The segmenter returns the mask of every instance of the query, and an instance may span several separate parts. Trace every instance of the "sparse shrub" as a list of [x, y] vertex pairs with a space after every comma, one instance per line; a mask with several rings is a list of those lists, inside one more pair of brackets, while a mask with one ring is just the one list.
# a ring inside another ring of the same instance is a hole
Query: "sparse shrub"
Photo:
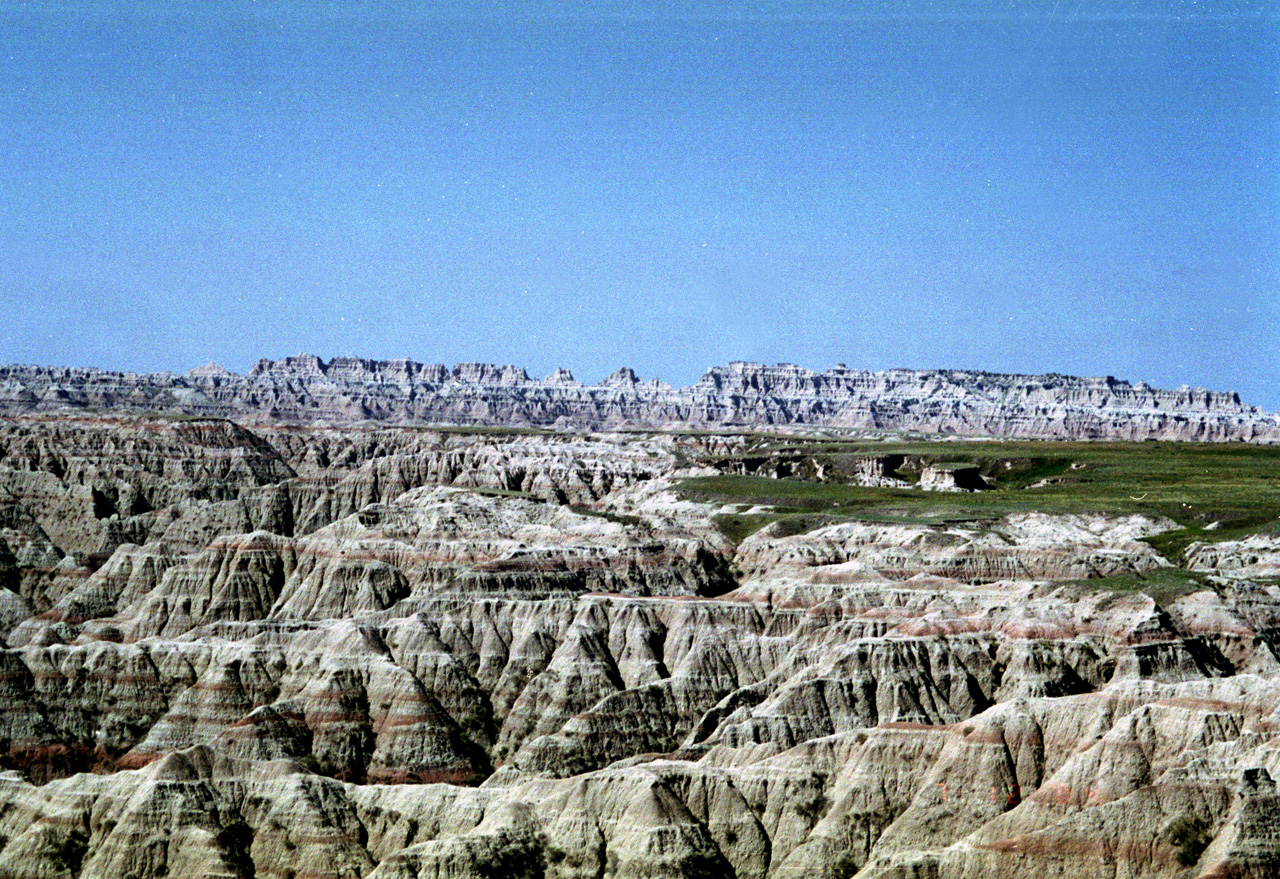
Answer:
[[513, 840], [500, 851], [497, 856], [488, 862], [477, 864], [476, 872], [487, 879], [540, 879], [544, 876], [547, 860], [544, 848], [545, 840], [540, 836], [536, 839]]
[[830, 524], [841, 521], [840, 518], [827, 515], [816, 514], [803, 514], [799, 515], [788, 515], [778, 519], [773, 525], [772, 536], [782, 538], [805, 534]]
[[687, 856], [680, 861], [679, 865], [680, 875], [686, 879], [721, 879], [727, 875], [731, 875], [727, 870], [727, 865], [723, 859], [699, 853], [695, 853]]
[[71, 875], [77, 875], [88, 848], [88, 841], [82, 834], [74, 832], [53, 842], [50, 854], [52, 859]]
[[836, 879], [849, 879], [855, 875], [859, 871], [860, 866], [855, 858], [849, 853], [842, 855], [834, 862], [832, 876]]
[[824, 792], [828, 778], [827, 774], [814, 770], [798, 792], [797, 799], [792, 805], [796, 812], [812, 824], [816, 824], [826, 814], [830, 807], [830, 802]]
[[830, 803], [827, 797], [821, 792], [815, 792], [797, 801], [794, 805], [795, 811], [812, 824], [816, 824], [826, 814], [830, 807]]
[[224, 827], [218, 833], [215, 838], [216, 845], [230, 854], [233, 858], [240, 859], [247, 857], [254, 838], [254, 832], [249, 826], [241, 822], [237, 822]]
[[1176, 850], [1176, 858], [1181, 865], [1189, 867], [1197, 863], [1211, 839], [1207, 825], [1201, 819], [1191, 816], [1183, 816], [1175, 821], [1170, 827], [1167, 834], [1168, 841]]

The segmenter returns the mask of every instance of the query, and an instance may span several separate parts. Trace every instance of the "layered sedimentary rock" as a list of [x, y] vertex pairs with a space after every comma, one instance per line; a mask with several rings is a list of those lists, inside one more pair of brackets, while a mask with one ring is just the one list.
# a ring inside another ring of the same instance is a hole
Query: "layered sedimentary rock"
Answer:
[[594, 386], [579, 383], [563, 368], [544, 380], [531, 379], [522, 368], [484, 364], [426, 365], [407, 360], [385, 361], [300, 355], [276, 361], [262, 360], [243, 377], [212, 365], [181, 375], [119, 373], [88, 369], [12, 366], [0, 368], [0, 414], [96, 409], [178, 413], [232, 418], [243, 422], [338, 423], [369, 421], [558, 426], [577, 428], [691, 426], [822, 425], [849, 429], [1008, 437], [1280, 441], [1280, 418], [1241, 402], [1236, 394], [1186, 388], [1162, 390], [1109, 377], [1032, 376], [944, 370], [866, 372], [839, 366], [821, 373], [785, 363], [774, 366], [737, 362], [711, 369], [694, 385], [677, 389], [656, 381], [642, 382], [624, 367]]
[[[1280, 871], [1280, 589], [1274, 584], [1280, 541], [1265, 531], [1163, 557], [1148, 540], [1176, 525], [1154, 514], [1016, 512], [956, 521], [824, 521], [800, 532], [772, 523], [733, 543], [714, 523], [722, 508], [683, 497], [674, 486], [741, 446], [734, 436], [469, 434], [402, 427], [243, 427], [221, 420], [40, 418], [5, 421], [0, 432], [3, 648], [0, 658], [0, 877], [749, 877], [1269, 877]], [[1186, 587], [1166, 592], [1114, 586], [1180, 567]], [[889, 483], [893, 465], [855, 465], [853, 476]], [[521, 376], [475, 370], [496, 383]]]

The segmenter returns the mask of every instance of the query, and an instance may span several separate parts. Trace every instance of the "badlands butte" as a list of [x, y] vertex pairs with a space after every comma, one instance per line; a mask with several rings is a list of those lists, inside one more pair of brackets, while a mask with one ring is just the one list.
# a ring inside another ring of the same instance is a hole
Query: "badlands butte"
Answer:
[[0, 369], [0, 877], [369, 877], [373, 879], [729, 877], [740, 879], [1013, 879], [1017, 877], [1277, 877], [1280, 864], [1280, 420], [1227, 394], [1066, 377], [729, 365], [680, 390], [621, 371], [593, 386], [561, 372], [538, 382], [516, 368], [300, 357], [259, 363], [246, 377], [208, 366], [180, 377], [38, 367]]

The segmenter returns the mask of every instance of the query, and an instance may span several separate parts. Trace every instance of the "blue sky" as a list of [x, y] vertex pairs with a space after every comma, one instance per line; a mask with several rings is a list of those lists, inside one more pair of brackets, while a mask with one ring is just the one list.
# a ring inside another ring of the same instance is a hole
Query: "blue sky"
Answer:
[[299, 353], [514, 363], [542, 376], [563, 365], [590, 382], [624, 364], [677, 385], [694, 382], [706, 367], [738, 359], [874, 369], [941, 367], [1099, 375], [1238, 391], [1249, 402], [1280, 410], [1280, 17], [1271, 2], [1013, 2], [1009, 3], [659, 2], [355, 3], [221, 2], [133, 4], [0, 2], [0, 361], [180, 372], [212, 360], [241, 373], [257, 359]]

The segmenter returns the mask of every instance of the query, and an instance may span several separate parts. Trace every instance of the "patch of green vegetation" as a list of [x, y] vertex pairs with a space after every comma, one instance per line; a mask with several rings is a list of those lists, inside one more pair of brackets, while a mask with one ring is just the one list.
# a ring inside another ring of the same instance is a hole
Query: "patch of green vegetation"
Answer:
[[488, 735], [486, 730], [454, 728], [451, 727], [448, 732], [450, 747], [458, 754], [466, 759], [472, 768], [471, 783], [478, 784], [494, 772], [494, 768], [487, 750], [481, 742], [474, 740], [473, 735]]
[[545, 498], [529, 492], [510, 489], [503, 489], [495, 487], [480, 487], [455, 485], [451, 487], [461, 488], [474, 493], [487, 496], [513, 498], [528, 500], [538, 502], [545, 502]]
[[833, 866], [832, 875], [837, 879], [850, 879], [861, 869], [861, 865], [858, 860], [849, 852], [838, 857]]
[[683, 494], [690, 497], [729, 503], [771, 506], [781, 508], [779, 512], [813, 512], [834, 509], [845, 511], [879, 503], [887, 497], [910, 498], [917, 494], [906, 489], [874, 488], [842, 484], [786, 479], [774, 479], [763, 476], [722, 475], [690, 478], [682, 481], [677, 488]]
[[467, 425], [435, 424], [428, 422], [417, 423], [397, 426], [406, 429], [436, 432], [444, 434], [493, 436], [525, 436], [554, 434], [553, 430], [535, 426], [492, 425]]
[[713, 517], [713, 522], [726, 537], [735, 544], [739, 544], [752, 534], [779, 518], [777, 514], [722, 514]]
[[79, 830], [74, 830], [66, 835], [50, 840], [50, 849], [49, 854], [52, 860], [68, 874], [74, 876], [78, 874], [88, 849], [88, 840]]
[[677, 865], [678, 874], [685, 879], [719, 879], [732, 874], [732, 869], [722, 856], [696, 852], [682, 857]]
[[841, 521], [838, 517], [810, 514], [800, 514], [780, 518], [774, 532], [779, 537], [788, 537], [807, 533], [834, 522]]
[[1033, 457], [1024, 461], [1010, 462], [1014, 465], [1006, 468], [1006, 472], [995, 477], [1003, 487], [1021, 489], [1036, 485], [1044, 481], [1061, 477], [1069, 473], [1073, 462], [1069, 458]]
[[808, 455], [824, 465], [833, 458], [901, 456], [913, 466], [938, 463], [977, 467], [993, 489], [969, 493], [926, 492], [906, 487], [867, 487], [836, 482], [725, 474], [684, 480], [677, 488], [684, 497], [713, 503], [769, 506], [769, 514], [721, 516], [717, 521], [728, 536], [739, 539], [770, 522], [796, 515], [822, 513], [831, 518], [867, 521], [960, 522], [988, 520], [1016, 512], [1139, 514], [1168, 517], [1181, 528], [1148, 539], [1155, 549], [1175, 561], [1191, 541], [1216, 542], [1280, 528], [1280, 447], [1227, 443], [998, 441], [840, 442], [776, 442], [772, 449], [752, 448], [753, 457], [768, 451], [784, 451], [788, 455]]
[[546, 840], [542, 835], [532, 838], [514, 838], [503, 836], [502, 845], [490, 858], [483, 859], [475, 865], [475, 873], [487, 879], [540, 879], [545, 875], [547, 863]]
[[1207, 575], [1173, 567], [1140, 572], [1129, 572], [1092, 579], [1071, 581], [1073, 585], [1089, 590], [1122, 594], [1144, 593], [1163, 606], [1181, 596], [1211, 588]]
[[818, 792], [801, 798], [793, 804], [798, 814], [811, 824], [815, 824], [825, 816], [830, 807], [830, 802], [824, 794]]
[[224, 417], [187, 413], [160, 413], [156, 416], [156, 420], [167, 420], [179, 423], [197, 423], [201, 422], [224, 423], [230, 423], [230, 419]]
[[1213, 543], [1228, 540], [1237, 540], [1253, 534], [1280, 534], [1280, 522], [1274, 518], [1258, 516], [1237, 519], [1228, 526], [1209, 529], [1196, 525], [1160, 533], [1143, 539], [1168, 559], [1180, 558], [1189, 545], [1194, 542]]
[[580, 505], [570, 505], [570, 509], [577, 514], [598, 518], [626, 526], [637, 526], [642, 524], [643, 520], [638, 516], [626, 514], [619, 514], [607, 511], [594, 509]]
[[1169, 843], [1175, 847], [1177, 860], [1183, 866], [1190, 867], [1197, 863], [1211, 841], [1209, 829], [1205, 822], [1192, 816], [1184, 816], [1175, 821], [1170, 827], [1167, 836]]
[[845, 520], [838, 516], [811, 514], [782, 509], [766, 513], [732, 514], [723, 514], [713, 517], [713, 521], [723, 534], [736, 544], [740, 543], [749, 536], [762, 528], [775, 523], [779, 523], [774, 533], [779, 538], [807, 533], [823, 526]]
[[811, 772], [809, 777], [805, 780], [796, 792], [796, 797], [792, 802], [792, 806], [800, 816], [804, 818], [812, 825], [821, 820], [828, 812], [831, 804], [824, 791], [828, 778], [827, 774], [815, 770]]

